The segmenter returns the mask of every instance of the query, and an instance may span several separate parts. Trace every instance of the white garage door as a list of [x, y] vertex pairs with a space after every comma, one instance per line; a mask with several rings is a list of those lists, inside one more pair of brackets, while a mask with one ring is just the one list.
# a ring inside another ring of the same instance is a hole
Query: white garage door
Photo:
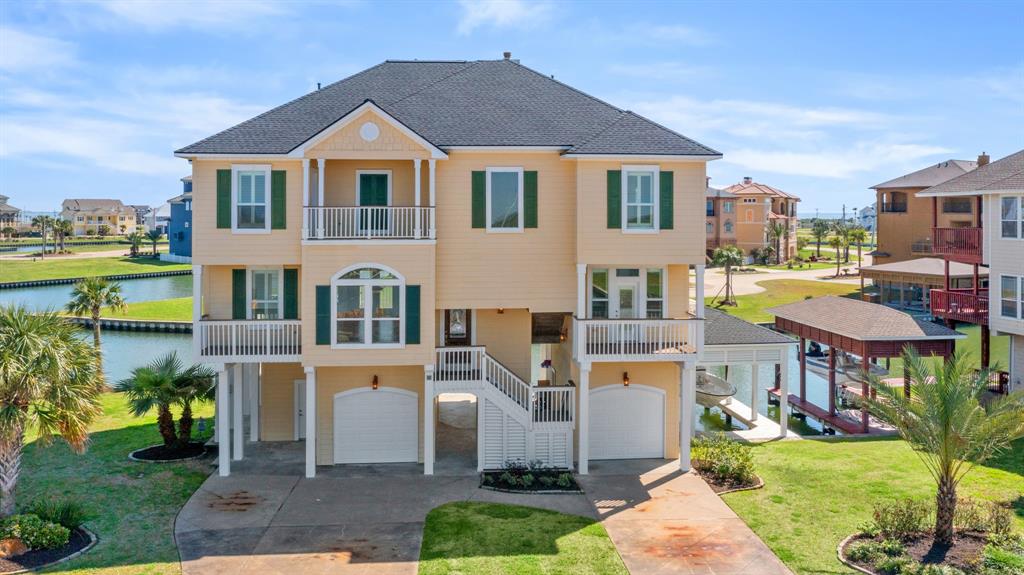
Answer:
[[590, 459], [664, 458], [664, 407], [665, 395], [663, 391], [656, 388], [633, 384], [629, 386], [612, 385], [593, 389], [590, 394]]
[[418, 395], [409, 391], [391, 388], [353, 390], [336, 394], [334, 398], [334, 463], [365, 463], [416, 462], [418, 458]]

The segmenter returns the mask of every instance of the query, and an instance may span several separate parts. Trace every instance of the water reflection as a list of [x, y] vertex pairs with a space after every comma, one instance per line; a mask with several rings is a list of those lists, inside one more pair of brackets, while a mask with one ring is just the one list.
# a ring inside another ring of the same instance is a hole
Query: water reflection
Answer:
[[[171, 276], [125, 280], [118, 280], [122, 287], [122, 295], [128, 303], [186, 297], [192, 295], [192, 278], [188, 275]], [[0, 290], [0, 305], [18, 304], [24, 305], [33, 310], [42, 310], [48, 308], [60, 309], [70, 300], [73, 284], [56, 285]]]
[[[186, 365], [193, 363], [191, 334], [180, 334], [114, 331], [107, 330], [102, 332], [101, 337], [104, 371], [107, 383], [111, 385], [116, 382], [129, 376], [132, 369], [147, 364], [156, 358], [175, 350]], [[91, 330], [82, 329], [82, 336], [92, 343]]]

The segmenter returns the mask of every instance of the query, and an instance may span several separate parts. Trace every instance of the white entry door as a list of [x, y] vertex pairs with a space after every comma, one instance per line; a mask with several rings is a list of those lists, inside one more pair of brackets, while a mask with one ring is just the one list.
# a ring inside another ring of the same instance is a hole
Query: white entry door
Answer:
[[419, 435], [418, 398], [416, 393], [399, 389], [382, 387], [376, 390], [364, 388], [339, 393], [334, 396], [334, 463], [369, 463], [414, 462], [418, 460]]
[[295, 440], [305, 439], [306, 433], [305, 417], [306, 389], [306, 383], [304, 379], [301, 380], [294, 380], [294, 433], [293, 435]]
[[613, 292], [611, 306], [611, 317], [615, 319], [632, 319], [640, 317], [640, 298], [642, 283], [639, 277], [616, 277]]
[[641, 385], [631, 384], [630, 386], [610, 385], [593, 389], [590, 394], [590, 411], [589, 440], [590, 460], [611, 459], [664, 458], [664, 428], [665, 392], [659, 389]]

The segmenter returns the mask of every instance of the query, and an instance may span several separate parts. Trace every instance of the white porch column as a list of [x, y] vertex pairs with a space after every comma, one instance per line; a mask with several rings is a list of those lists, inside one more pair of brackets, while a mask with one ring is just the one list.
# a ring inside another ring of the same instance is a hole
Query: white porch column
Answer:
[[[701, 319], [705, 318], [705, 288], [704, 284], [705, 264], [699, 264], [695, 266], [695, 313], [696, 317]], [[704, 325], [697, 325], [697, 347], [698, 357], [701, 357], [704, 345]]]
[[679, 467], [681, 471], [686, 472], [691, 469], [691, 457], [690, 453], [691, 441], [694, 431], [696, 379], [696, 362], [680, 362], [679, 418], [679, 445], [680, 452]]
[[779, 406], [780, 414], [779, 418], [780, 432], [780, 437], [786, 437], [788, 430], [788, 381], [789, 349], [786, 348], [781, 351], [783, 359], [780, 365], [780, 401]]
[[586, 283], [587, 277], [587, 265], [578, 263], [577, 266], [577, 303], [576, 316], [581, 319], [586, 317], [586, 303], [587, 299], [586, 295], [587, 287]]
[[194, 264], [192, 268], [193, 300], [193, 309], [192, 313], [193, 329], [193, 347], [194, 361], [199, 362], [201, 353], [202, 339], [202, 334], [199, 327], [199, 323], [202, 313], [202, 278], [203, 266], [200, 264]]
[[243, 372], [243, 364], [237, 363], [233, 365], [231, 380], [232, 378], [232, 411], [233, 449], [232, 458], [237, 461], [243, 459], [244, 441], [243, 410], [244, 383]]
[[579, 400], [579, 407], [578, 420], [579, 428], [578, 432], [579, 440], [579, 449], [577, 470], [580, 475], [587, 475], [589, 472], [589, 391], [590, 363], [580, 365]]
[[302, 239], [308, 238], [309, 222], [309, 216], [306, 207], [312, 205], [311, 198], [310, 159], [302, 158], [303, 180], [303, 212]]
[[[317, 198], [319, 207], [323, 207], [325, 198], [325, 183], [326, 159], [322, 158], [317, 158], [318, 174]], [[324, 234], [323, 226], [324, 218], [322, 211], [316, 219], [317, 227], [317, 237], [322, 239]]]
[[[413, 161], [414, 173], [414, 206], [418, 209], [421, 205], [421, 166], [422, 160], [416, 157]], [[420, 209], [414, 210], [414, 237], [418, 240], [421, 236], [421, 221]]]
[[477, 394], [477, 435], [477, 471], [481, 473], [484, 469], [485, 455], [485, 447], [486, 433], [485, 426], [480, 423], [484, 421], [485, 413], [484, 398]]
[[250, 387], [250, 420], [249, 424], [250, 436], [250, 441], [255, 442], [259, 442], [260, 406], [261, 393], [260, 370], [260, 363], [248, 364], [248, 371], [246, 379]]
[[435, 417], [434, 365], [424, 365], [424, 395], [423, 399], [424, 405], [424, 428], [423, 449], [424, 475], [433, 475], [434, 471], [435, 447], [435, 431], [434, 427]]
[[431, 158], [432, 159], [428, 159], [429, 177], [428, 183], [429, 191], [429, 207], [436, 207], [436, 160]]
[[317, 421], [316, 402], [316, 372], [314, 367], [305, 367], [305, 406], [304, 410], [305, 416], [305, 477], [310, 478], [315, 477], [316, 457], [316, 425]]
[[758, 374], [759, 366], [756, 362], [750, 365], [752, 370], [751, 379], [751, 399], [750, 403], [751, 415], [751, 422], [756, 421], [758, 416], [757, 407], [757, 403], [759, 391]]
[[216, 367], [217, 373], [216, 396], [216, 428], [218, 447], [218, 474], [222, 477], [230, 476], [230, 410], [228, 366], [222, 364]]

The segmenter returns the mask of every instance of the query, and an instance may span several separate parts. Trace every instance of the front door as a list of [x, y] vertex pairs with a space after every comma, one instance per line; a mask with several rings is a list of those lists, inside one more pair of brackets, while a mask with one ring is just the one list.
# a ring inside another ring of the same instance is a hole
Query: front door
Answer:
[[471, 346], [471, 310], [467, 309], [451, 309], [445, 311], [445, 346], [456, 347]]
[[299, 380], [294, 380], [294, 409], [293, 413], [294, 427], [294, 431], [293, 435], [295, 440], [305, 439], [305, 423], [306, 383], [304, 379]]
[[385, 173], [360, 173], [359, 178], [359, 192], [358, 203], [360, 207], [369, 208], [361, 211], [360, 222], [360, 230], [365, 233], [386, 232], [390, 226], [390, 219], [387, 209], [372, 209], [376, 207], [385, 207], [389, 205], [389, 175]]
[[613, 291], [612, 306], [612, 318], [617, 319], [634, 319], [640, 317], [639, 304], [639, 297], [641, 290], [640, 277], [632, 278], [618, 277]]

